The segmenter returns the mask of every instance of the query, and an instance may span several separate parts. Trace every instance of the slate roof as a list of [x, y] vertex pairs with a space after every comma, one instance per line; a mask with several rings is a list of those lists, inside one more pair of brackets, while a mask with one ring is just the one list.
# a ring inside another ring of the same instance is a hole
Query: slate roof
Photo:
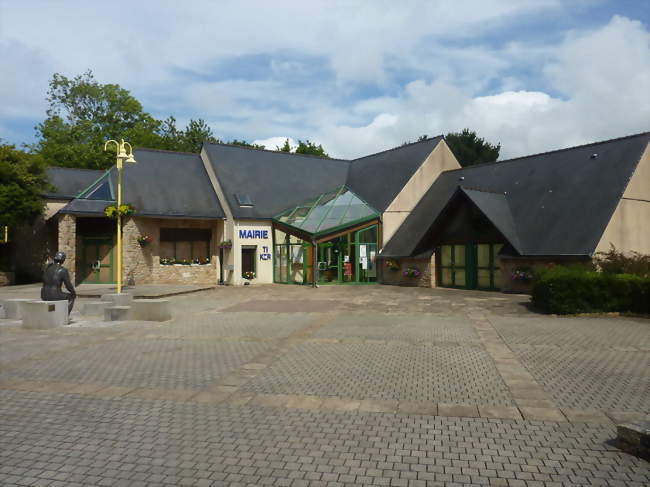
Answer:
[[[225, 217], [199, 155], [194, 154], [145, 149], [136, 149], [134, 153], [137, 164], [124, 163], [122, 202], [134, 205], [138, 216], [215, 219], [220, 219]], [[96, 186], [107, 183], [104, 177], [85, 192], [83, 196], [72, 201], [60, 211], [64, 213], [86, 214], [103, 213], [103, 208], [112, 202], [105, 199], [93, 199], [92, 193]], [[116, 188], [117, 171], [114, 166], [108, 173], [112, 187]]]
[[[213, 144], [205, 143], [203, 147], [207, 154], [211, 165], [218, 179], [234, 217], [238, 219], [270, 219], [286, 209], [296, 206], [318, 195], [332, 190], [345, 184], [349, 166], [348, 161], [242, 147], [223, 144]], [[253, 203], [253, 207], [240, 207], [235, 194], [248, 195]]]
[[415, 172], [443, 138], [439, 136], [418, 142], [408, 144], [357, 159], [351, 161], [347, 182], [348, 187], [358, 194], [373, 207], [382, 212], [386, 209], [403, 188]]
[[97, 170], [57, 167], [49, 167], [46, 172], [50, 183], [53, 187], [53, 189], [43, 194], [44, 197], [54, 199], [74, 199], [79, 193], [90, 185], [102, 175], [105, 171]]
[[401, 257], [421, 254], [428, 249], [422, 248], [423, 242], [450, 199], [460, 188], [509, 241], [521, 255], [557, 256], [564, 255], [587, 256], [592, 255], [650, 139], [650, 133], [643, 133], [622, 138], [482, 165], [447, 171], [441, 174], [381, 252], [382, 257]]
[[[316, 196], [346, 185], [375, 209], [383, 212], [397, 195], [443, 137], [436, 137], [349, 161], [340, 159], [332, 159], [222, 144], [203, 144], [210, 162], [235, 217], [239, 219], [271, 218]], [[241, 207], [237, 201], [236, 194], [248, 195], [253, 201], [253, 207]]]

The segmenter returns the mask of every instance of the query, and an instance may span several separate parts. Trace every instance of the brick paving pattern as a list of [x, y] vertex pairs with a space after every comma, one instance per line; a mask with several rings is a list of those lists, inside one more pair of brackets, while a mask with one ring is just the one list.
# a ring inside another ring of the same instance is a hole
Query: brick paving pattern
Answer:
[[393, 486], [560, 486], [564, 485], [649, 486], [650, 464], [615, 448], [615, 422], [649, 418], [650, 321], [617, 317], [556, 318], [531, 314], [525, 305], [526, 297], [439, 289], [412, 289], [381, 286], [325, 286], [315, 290], [299, 286], [255, 286], [247, 288], [223, 288], [172, 298], [174, 319], [165, 323], [128, 322], [108, 324], [77, 317], [74, 326], [46, 331], [23, 331], [16, 322], [0, 319], [0, 486], [252, 486], [263, 485], [310, 486], [384, 485]]

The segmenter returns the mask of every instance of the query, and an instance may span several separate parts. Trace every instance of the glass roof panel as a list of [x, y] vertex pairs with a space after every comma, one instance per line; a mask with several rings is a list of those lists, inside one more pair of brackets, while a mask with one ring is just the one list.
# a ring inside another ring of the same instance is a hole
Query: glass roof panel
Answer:
[[346, 187], [342, 186], [335, 190], [323, 194], [317, 198], [293, 208], [284, 211], [275, 218], [278, 222], [286, 224], [311, 234], [321, 234], [331, 229], [339, 227], [365, 219], [379, 216], [378, 212]]

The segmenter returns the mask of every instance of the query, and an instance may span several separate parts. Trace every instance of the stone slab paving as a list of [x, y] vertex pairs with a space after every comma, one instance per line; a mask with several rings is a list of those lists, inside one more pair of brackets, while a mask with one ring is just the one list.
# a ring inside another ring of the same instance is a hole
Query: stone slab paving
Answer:
[[[17, 324], [0, 320], [0, 485], [332, 485], [529, 485], [649, 485], [650, 465], [608, 444], [616, 435], [614, 423], [649, 418], [642, 388], [649, 375], [641, 369], [648, 356], [648, 321], [619, 318], [560, 319], [529, 314], [522, 296], [434, 289], [410, 289], [379, 286], [348, 287], [252, 286], [245, 288], [222, 288], [174, 298], [174, 319], [165, 323], [125, 322], [108, 328], [80, 320], [76, 326], [36, 333], [21, 330]], [[628, 336], [604, 340], [608, 327], [623, 331]], [[585, 396], [582, 402], [565, 402], [565, 398]], [[560, 364], [549, 373], [547, 360]]]

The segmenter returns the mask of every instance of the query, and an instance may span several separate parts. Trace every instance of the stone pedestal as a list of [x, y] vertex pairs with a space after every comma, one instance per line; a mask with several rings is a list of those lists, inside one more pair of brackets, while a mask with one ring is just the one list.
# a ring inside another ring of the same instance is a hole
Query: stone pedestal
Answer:
[[33, 299], [15, 298], [13, 299], [8, 299], [0, 300], [0, 304], [4, 311], [4, 318], [18, 320], [22, 318], [22, 314], [23, 304], [27, 302], [34, 301]]
[[112, 303], [113, 306], [130, 306], [133, 300], [133, 295], [128, 293], [114, 293], [110, 294], [106, 294], [101, 296], [101, 300]]
[[650, 421], [639, 421], [641, 422], [628, 423], [617, 425], [617, 438], [620, 444], [624, 449], [644, 458], [650, 458]]
[[26, 329], [48, 329], [66, 325], [68, 324], [68, 300], [62, 300], [60, 301], [29, 301], [22, 303], [22, 327]]
[[130, 306], [112, 306], [104, 308], [104, 321], [125, 321], [131, 319], [131, 310]]
[[112, 306], [112, 303], [108, 301], [89, 301], [83, 303], [82, 308], [81, 314], [85, 316], [104, 316], [104, 311], [106, 307]]
[[166, 321], [171, 320], [171, 303], [169, 299], [143, 299], [141, 300], [134, 300], [131, 305], [132, 311], [132, 319], [136, 320], [151, 321]]

